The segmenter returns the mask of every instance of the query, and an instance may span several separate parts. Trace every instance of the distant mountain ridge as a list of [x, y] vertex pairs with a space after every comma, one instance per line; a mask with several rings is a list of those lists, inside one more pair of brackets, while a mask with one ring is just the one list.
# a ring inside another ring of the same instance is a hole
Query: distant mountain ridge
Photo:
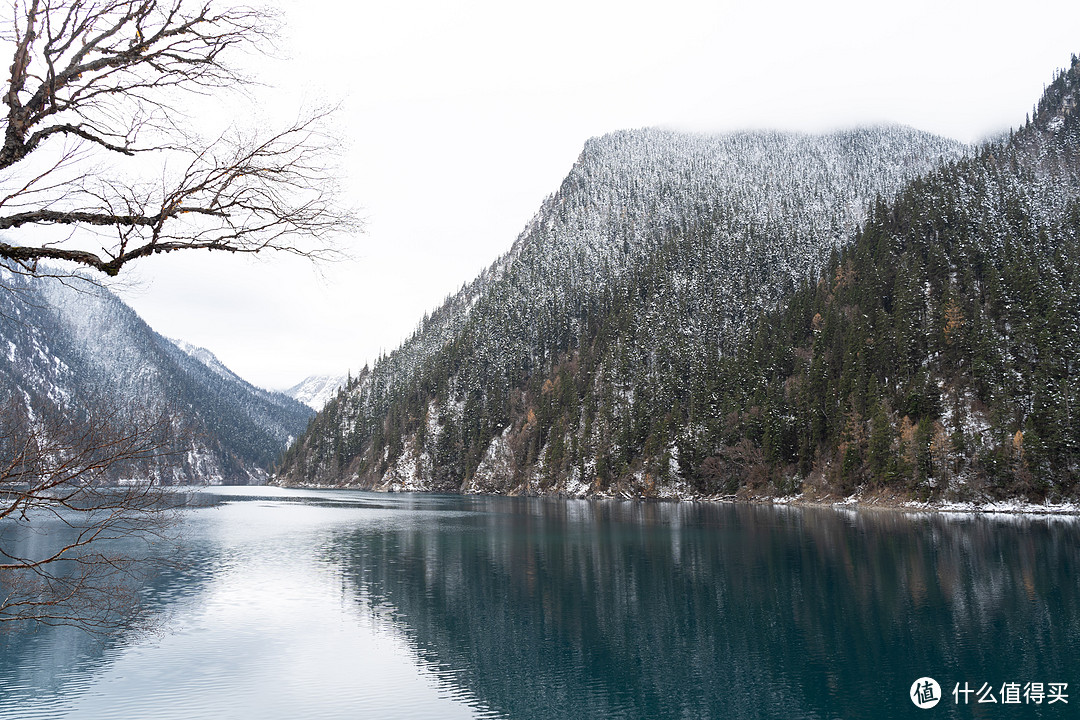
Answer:
[[[757, 132], [710, 136], [655, 130], [622, 131], [590, 140], [557, 193], [547, 199], [510, 251], [428, 317], [401, 347], [364, 371], [314, 419], [307, 433], [290, 448], [279, 472], [278, 482], [358, 485], [377, 488], [501, 492], [600, 492], [623, 479], [657, 474], [641, 465], [644, 455], [665, 468], [678, 466], [671, 452], [678, 434], [695, 433], [696, 420], [673, 433], [656, 425], [693, 396], [688, 387], [713, 374], [749, 333], [753, 320], [827, 265], [830, 255], [848, 242], [878, 197], [892, 197], [904, 184], [943, 161], [961, 159], [969, 149], [959, 143], [893, 125], [821, 135]], [[709, 410], [699, 406], [689, 409], [696, 416]]]
[[195, 359], [224, 379], [237, 382], [246, 383], [243, 379], [222, 363], [213, 352], [180, 339], [167, 338], [186, 354]]
[[29, 278], [0, 270], [0, 392], [8, 401], [22, 403], [32, 412], [45, 406], [66, 413], [68, 408], [96, 407], [105, 409], [139, 407], [173, 415], [174, 434], [189, 443], [181, 457], [164, 458], [141, 469], [145, 475], [165, 484], [265, 483], [269, 468], [290, 441], [302, 432], [312, 411], [290, 398], [254, 387], [231, 372], [209, 352], [188, 346], [183, 349], [154, 331], [112, 293], [84, 278]]
[[307, 378], [282, 392], [292, 398], [307, 405], [316, 411], [321, 410], [347, 381], [347, 375], [315, 375]]

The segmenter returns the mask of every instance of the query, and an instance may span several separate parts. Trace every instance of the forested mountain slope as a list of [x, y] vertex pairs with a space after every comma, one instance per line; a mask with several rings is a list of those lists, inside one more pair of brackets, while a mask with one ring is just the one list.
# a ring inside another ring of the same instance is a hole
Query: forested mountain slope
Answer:
[[783, 488], [788, 483], [834, 492], [898, 488], [919, 496], [961, 500], [1021, 496], [1042, 500], [1076, 496], [1080, 470], [1080, 150], [1080, 64], [1075, 57], [1070, 68], [1053, 79], [1032, 119], [1008, 138], [985, 146], [974, 156], [948, 164], [908, 185], [893, 202], [878, 204], [854, 243], [831, 261], [819, 280], [800, 289], [783, 311], [770, 316], [724, 375], [716, 394], [722, 411], [712, 417], [706, 440], [695, 447], [705, 468], [697, 474], [702, 492], [731, 491], [746, 483]]
[[761, 132], [707, 136], [648, 130], [621, 132], [590, 140], [558, 192], [547, 200], [510, 251], [429, 317], [402, 347], [359, 375], [317, 417], [284, 459], [278, 481], [400, 488], [506, 492], [607, 492], [630, 486], [650, 492], [691, 492], [678, 457], [680, 443], [699, 439], [714, 408], [714, 379], [749, 329], [751, 321], [822, 269], [833, 251], [848, 242], [877, 196], [892, 197], [904, 184], [944, 159], [960, 159], [963, 145], [902, 127], [880, 127], [815, 136]]
[[171, 429], [168, 434], [183, 445], [175, 452], [124, 470], [165, 483], [242, 483], [266, 481], [267, 470], [294, 436], [302, 432], [312, 412], [287, 396], [255, 388], [237, 377], [205, 350], [189, 346], [185, 350], [151, 330], [130, 308], [107, 290], [83, 279], [28, 278], [0, 270], [0, 402], [35, 417], [52, 412], [73, 418], [87, 415], [152, 418], [168, 416]]

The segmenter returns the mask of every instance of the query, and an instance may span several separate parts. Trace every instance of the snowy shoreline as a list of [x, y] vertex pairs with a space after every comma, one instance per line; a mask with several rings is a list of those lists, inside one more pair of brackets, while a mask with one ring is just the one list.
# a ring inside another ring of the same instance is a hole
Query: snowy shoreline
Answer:
[[[680, 496], [676, 494], [650, 497], [626, 493], [569, 493], [564, 490], [539, 494], [476, 492], [454, 493], [450, 494], [492, 496], [522, 496], [593, 500], [622, 500], [646, 502], [701, 502], [829, 508], [847, 510], [880, 510], [907, 513], [936, 513], [1043, 516], [1080, 516], [1080, 502], [1036, 503], [1016, 498], [998, 501], [972, 502], [943, 501], [935, 502], [912, 500], [897, 496], [864, 496], [859, 493], [840, 498], [825, 496], [812, 497], [804, 493], [783, 496], [755, 495]], [[356, 485], [332, 485], [304, 483], [282, 487], [324, 490], [355, 490], [380, 493], [431, 493], [426, 490], [404, 487], [363, 488]]]
[[909, 513], [938, 513], [1020, 515], [1052, 515], [1059, 516], [1080, 515], [1080, 503], [1074, 502], [1052, 503], [1036, 503], [1016, 498], [1000, 501], [968, 502], [947, 501], [935, 502], [904, 499], [899, 497], [883, 498], [864, 498], [858, 494], [839, 499], [817, 498], [807, 498], [801, 495], [770, 497], [766, 496], [749, 498], [745, 502], [779, 505], [821, 507], [862, 510], [884, 510]]

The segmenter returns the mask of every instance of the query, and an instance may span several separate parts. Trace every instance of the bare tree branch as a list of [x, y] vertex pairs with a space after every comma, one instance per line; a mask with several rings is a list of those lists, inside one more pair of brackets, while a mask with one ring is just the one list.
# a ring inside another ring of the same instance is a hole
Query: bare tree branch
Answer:
[[[62, 225], [77, 228], [114, 228], [114, 240], [104, 248], [86, 241], [96, 233], [84, 233], [63, 243], [0, 241], [0, 256], [34, 273], [40, 260], [65, 260], [115, 276], [128, 261], [185, 248], [250, 253], [279, 250], [315, 257], [330, 255], [335, 236], [360, 229], [354, 213], [339, 206], [332, 166], [335, 144], [322, 130], [330, 113], [317, 112], [273, 133], [259, 134], [232, 131], [204, 144], [192, 138], [177, 119], [177, 93], [213, 94], [248, 82], [227, 61], [235, 49], [259, 49], [271, 42], [276, 19], [267, 12], [239, 6], [216, 10], [211, 2], [195, 4], [185, 0], [16, 0], [3, 36], [12, 60], [3, 100], [7, 114], [0, 119], [0, 231]], [[152, 159], [157, 181], [144, 181], [151, 164], [134, 158]], [[91, 165], [96, 159], [113, 160], [103, 169]]]
[[[17, 619], [78, 626], [91, 631], [105, 630], [126, 624], [135, 609], [138, 587], [132, 576], [147, 569], [140, 565], [153, 541], [168, 538], [175, 521], [176, 503], [167, 491], [140, 477], [148, 462], [179, 453], [174, 419], [165, 413], [150, 418], [137, 414], [69, 408], [65, 412], [37, 410], [33, 414], [17, 399], [0, 409], [0, 625]], [[35, 542], [18, 541], [36, 534]]]

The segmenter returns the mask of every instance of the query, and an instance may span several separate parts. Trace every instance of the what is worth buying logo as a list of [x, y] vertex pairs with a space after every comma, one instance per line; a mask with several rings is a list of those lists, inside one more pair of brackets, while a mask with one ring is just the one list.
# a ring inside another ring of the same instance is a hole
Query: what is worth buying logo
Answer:
[[916, 680], [911, 687], [910, 696], [914, 704], [921, 709], [928, 709], [937, 705], [942, 698], [940, 684], [932, 678], [928, 677], [923, 677]]
[[[1054, 705], [1059, 703], [1063, 706], [1069, 705], [1068, 683], [1060, 682], [1004, 682], [998, 687], [984, 681], [977, 689], [965, 681], [962, 686], [958, 681], [951, 692], [956, 705], [980, 704], [1025, 705]], [[937, 681], [929, 677], [920, 677], [912, 685], [908, 694], [914, 704], [921, 709], [934, 708], [942, 699], [941, 687]]]

